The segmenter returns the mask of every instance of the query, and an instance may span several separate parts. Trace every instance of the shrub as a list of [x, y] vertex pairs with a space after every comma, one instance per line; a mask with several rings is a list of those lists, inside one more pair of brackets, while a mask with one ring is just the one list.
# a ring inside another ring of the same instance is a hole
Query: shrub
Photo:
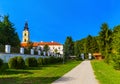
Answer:
[[22, 57], [21, 56], [17, 56], [17, 57], [10, 58], [8, 62], [8, 64], [9, 68], [14, 69], [24, 69], [25, 67], [25, 63]]
[[8, 69], [8, 63], [3, 63], [3, 64], [0, 69], [1, 74], [2, 73], [7, 69]]
[[37, 61], [36, 58], [32, 57], [28, 58], [26, 58], [25, 62], [26, 66], [31, 67], [37, 67], [38, 63], [37, 65]]
[[19, 69], [24, 69], [25, 67], [25, 63], [22, 57], [20, 56], [18, 56], [17, 59], [17, 64], [16, 68]]
[[54, 57], [52, 55], [49, 59], [49, 63], [51, 63], [52, 64], [58, 62], [55, 60], [58, 60]]
[[3, 61], [4, 60], [0, 59], [0, 70], [3, 65]]
[[39, 65], [43, 65], [44, 63], [44, 62], [43, 58], [38, 58], [37, 62]]
[[49, 58], [44, 58], [43, 61], [44, 66], [45, 65], [50, 63], [49, 60]]
[[60, 63], [61, 62], [62, 63], [63, 62], [63, 58], [58, 57], [54, 57], [52, 56], [48, 58], [38, 58], [37, 62], [39, 65], [43, 65], [56, 63]]
[[116, 70], [120, 70], [120, 55], [116, 55], [118, 56], [115, 56], [114, 60], [113, 58], [114, 63], [114, 67]]
[[16, 69], [17, 63], [17, 57], [13, 57], [15, 58], [10, 58], [8, 62], [8, 67], [12, 69]]
[[63, 62], [63, 58], [59, 57], [58, 56], [57, 61], [58, 63], [62, 62], [61, 63]]

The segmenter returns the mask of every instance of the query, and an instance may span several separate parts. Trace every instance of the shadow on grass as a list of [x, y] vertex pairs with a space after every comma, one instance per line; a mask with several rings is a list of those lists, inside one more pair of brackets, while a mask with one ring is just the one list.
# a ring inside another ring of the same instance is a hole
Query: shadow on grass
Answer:
[[39, 66], [37, 67], [27, 67], [23, 70], [41, 70], [43, 68]]
[[6, 70], [0, 74], [1, 75], [5, 75], [18, 74], [34, 74], [32, 73], [24, 70], [20, 70], [10, 69], [11, 70]]
[[0, 84], [16, 84], [16, 78], [0, 78]]
[[54, 64], [52, 65], [40, 65], [37, 67], [28, 67], [23, 70], [41, 70], [45, 67], [59, 67], [59, 65]]
[[31, 77], [29, 78], [0, 78], [0, 84], [50, 84], [54, 81], [58, 79], [60, 77]]
[[42, 65], [44, 66], [40, 66], [43, 67], [59, 67], [59, 65]]

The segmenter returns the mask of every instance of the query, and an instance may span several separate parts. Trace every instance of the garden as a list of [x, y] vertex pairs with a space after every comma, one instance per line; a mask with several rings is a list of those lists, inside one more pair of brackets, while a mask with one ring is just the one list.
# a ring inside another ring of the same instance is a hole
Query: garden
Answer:
[[3, 63], [2, 59], [1, 61], [0, 59], [0, 84], [50, 84], [54, 81], [59, 78], [67, 72], [71, 70], [73, 68], [81, 62], [79, 61], [71, 60], [67, 61], [64, 65], [63, 63], [63, 59], [61, 58], [52, 57], [48, 58], [41, 58], [35, 59], [34, 57], [26, 58], [24, 61], [23, 58], [20, 56], [16, 56], [18, 57], [14, 57], [10, 59], [8, 63]]

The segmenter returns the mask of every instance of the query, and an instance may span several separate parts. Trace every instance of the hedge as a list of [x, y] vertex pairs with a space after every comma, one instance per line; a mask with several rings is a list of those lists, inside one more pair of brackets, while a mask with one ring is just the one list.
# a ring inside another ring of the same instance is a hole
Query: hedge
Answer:
[[3, 61], [4, 60], [0, 59], [0, 70], [3, 65]]
[[28, 57], [30, 58], [26, 58], [25, 62], [26, 66], [31, 67], [37, 67], [38, 66], [36, 58], [32, 57]]
[[8, 62], [8, 67], [12, 69], [24, 69], [25, 67], [25, 63], [22, 57], [20, 56], [15, 56], [17, 57], [10, 58]]

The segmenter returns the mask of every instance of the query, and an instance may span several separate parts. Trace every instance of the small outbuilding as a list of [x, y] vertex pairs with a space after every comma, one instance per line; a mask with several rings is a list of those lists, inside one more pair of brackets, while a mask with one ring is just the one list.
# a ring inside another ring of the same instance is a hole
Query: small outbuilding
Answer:
[[102, 54], [100, 53], [93, 53], [94, 58], [98, 60], [102, 60]]

